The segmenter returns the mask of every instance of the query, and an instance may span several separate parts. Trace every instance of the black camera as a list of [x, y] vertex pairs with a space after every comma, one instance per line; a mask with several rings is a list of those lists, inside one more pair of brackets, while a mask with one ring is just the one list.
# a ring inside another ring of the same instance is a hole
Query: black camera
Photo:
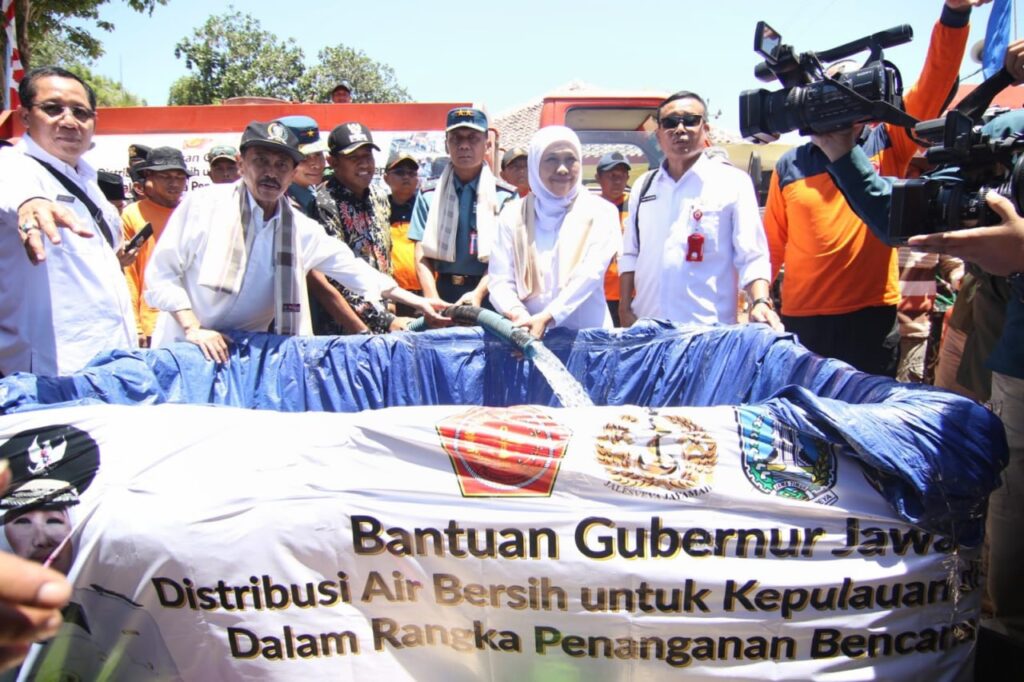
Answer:
[[[754, 50], [766, 60], [755, 68], [755, 76], [764, 81], [779, 80], [784, 87], [775, 93], [763, 89], [742, 91], [739, 102], [741, 135], [759, 142], [772, 142], [784, 133], [797, 129], [802, 134], [831, 132], [844, 129], [858, 123], [880, 121], [906, 126], [917, 122], [902, 110], [902, 79], [897, 67], [883, 60], [882, 49], [909, 42], [914, 34], [908, 25], [898, 26], [819, 53], [810, 52], [795, 54], [791, 46], [783, 44], [781, 35], [762, 20], [756, 26]], [[827, 75], [824, 64], [864, 51], [871, 50], [868, 59], [860, 69], [834, 76]]]
[[1007, 130], [986, 130], [983, 126], [988, 106], [994, 96], [1013, 81], [1004, 69], [987, 80], [944, 117], [919, 123], [913, 128], [917, 141], [926, 146], [925, 159], [937, 169], [919, 178], [893, 181], [888, 226], [888, 243], [895, 245], [904, 244], [912, 235], [997, 224], [1001, 219], [988, 206], [985, 197], [991, 191], [1011, 200], [1019, 213], [1024, 205], [1024, 157], [1024, 135]]

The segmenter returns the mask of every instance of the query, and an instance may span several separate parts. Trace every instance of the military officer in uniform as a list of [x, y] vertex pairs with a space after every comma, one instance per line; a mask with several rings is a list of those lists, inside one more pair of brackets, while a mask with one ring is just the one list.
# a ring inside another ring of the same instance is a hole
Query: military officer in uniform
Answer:
[[446, 150], [450, 157], [450, 163], [434, 186], [425, 190], [417, 197], [408, 238], [416, 243], [415, 251], [417, 274], [425, 297], [442, 299], [449, 302], [483, 306], [487, 296], [487, 263], [496, 230], [498, 212], [514, 193], [498, 182], [485, 162], [490, 143], [487, 135], [488, 125], [486, 115], [478, 109], [462, 107], [449, 111], [446, 123]]

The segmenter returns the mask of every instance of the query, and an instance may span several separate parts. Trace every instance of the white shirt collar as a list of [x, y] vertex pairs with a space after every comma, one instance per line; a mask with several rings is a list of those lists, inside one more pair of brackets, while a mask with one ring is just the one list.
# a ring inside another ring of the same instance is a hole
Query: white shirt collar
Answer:
[[96, 169], [83, 158], [79, 158], [77, 168], [70, 165], [46, 151], [33, 140], [27, 131], [16, 147], [27, 155], [48, 163], [66, 175], [77, 178], [84, 182], [95, 181], [97, 174]]
[[667, 159], [663, 162], [660, 168], [661, 174], [666, 181], [673, 184], [683, 183], [689, 177], [691, 173], [700, 178], [704, 177], [708, 168], [708, 164], [713, 162], [703, 151], [695, 162], [677, 181], [672, 178], [667, 169]]

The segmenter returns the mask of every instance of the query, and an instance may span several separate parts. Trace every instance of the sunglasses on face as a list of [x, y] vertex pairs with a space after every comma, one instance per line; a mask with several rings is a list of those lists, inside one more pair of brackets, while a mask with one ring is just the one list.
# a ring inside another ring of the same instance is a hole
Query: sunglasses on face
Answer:
[[418, 175], [418, 171], [410, 169], [401, 169], [399, 170], [394, 170], [388, 171], [389, 174], [395, 176], [405, 178], [411, 177], [415, 177]]
[[678, 116], [665, 116], [660, 119], [659, 123], [661, 128], [669, 130], [675, 129], [680, 125], [689, 128], [697, 127], [703, 120], [703, 115], [689, 113], [685, 113]]
[[58, 119], [68, 111], [78, 122], [85, 123], [95, 118], [96, 112], [88, 108], [76, 105], [68, 105], [52, 102], [48, 102], [42, 104], [34, 105], [30, 108], [36, 108], [43, 112], [47, 117], [54, 119]]

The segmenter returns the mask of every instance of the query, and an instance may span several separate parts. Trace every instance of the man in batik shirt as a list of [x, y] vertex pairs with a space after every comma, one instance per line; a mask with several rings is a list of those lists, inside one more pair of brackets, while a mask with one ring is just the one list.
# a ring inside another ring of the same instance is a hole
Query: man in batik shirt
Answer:
[[[373, 142], [371, 131], [357, 121], [338, 125], [328, 137], [328, 163], [335, 173], [318, 191], [316, 199], [319, 219], [328, 233], [345, 242], [356, 255], [384, 274], [392, 275], [390, 219], [390, 206], [387, 190], [372, 183], [375, 173], [374, 150], [380, 150]], [[383, 333], [405, 326], [377, 302], [370, 302], [334, 282], [330, 282], [336, 287], [365, 326], [365, 332]], [[314, 315], [313, 324], [315, 334], [341, 334], [347, 331], [326, 315]]]

